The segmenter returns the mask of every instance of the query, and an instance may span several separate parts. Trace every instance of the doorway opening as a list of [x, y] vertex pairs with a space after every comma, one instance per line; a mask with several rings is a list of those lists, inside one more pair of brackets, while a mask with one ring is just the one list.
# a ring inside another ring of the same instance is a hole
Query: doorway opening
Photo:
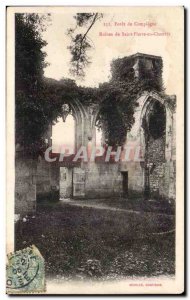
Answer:
[[123, 197], [127, 197], [128, 195], [128, 171], [124, 172], [122, 172], [123, 182], [122, 180], [123, 192]]

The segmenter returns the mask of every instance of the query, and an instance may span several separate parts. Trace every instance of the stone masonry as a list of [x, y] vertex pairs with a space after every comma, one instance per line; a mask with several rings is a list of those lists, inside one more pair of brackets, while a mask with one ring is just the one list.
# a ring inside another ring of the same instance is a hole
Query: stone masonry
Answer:
[[[89, 199], [93, 198], [128, 197], [133, 194], [142, 195], [146, 193], [148, 198], [155, 197], [163, 197], [167, 199], [175, 200], [175, 107], [175, 96], [167, 96], [161, 97], [158, 93], [145, 91], [137, 100], [138, 104], [134, 114], [135, 122], [131, 129], [127, 134], [125, 146], [132, 145], [141, 148], [141, 157], [139, 161], [130, 161], [124, 162], [120, 161], [116, 163], [102, 162], [93, 162], [66, 164], [63, 162], [47, 163], [42, 156], [36, 161], [16, 157], [15, 208], [16, 213], [23, 213], [30, 212], [35, 210], [36, 199], [40, 199], [56, 193], [62, 198]], [[75, 141], [76, 150], [80, 145], [88, 147], [89, 143], [93, 146], [96, 142], [95, 131], [96, 118], [100, 109], [97, 105], [90, 106], [86, 108], [75, 98], [71, 105], [76, 124]], [[135, 71], [135, 76], [139, 76], [143, 65], [145, 69], [147, 68], [154, 72], [154, 70], [161, 61], [160, 57], [143, 54], [137, 54], [128, 58], [131, 62], [131, 66]], [[157, 119], [164, 119], [161, 124], [162, 132], [154, 132], [154, 128], [151, 124], [158, 121]], [[52, 125], [50, 124], [49, 129], [45, 137], [48, 141], [48, 146], [51, 146]], [[163, 116], [159, 115], [153, 114], [156, 106], [160, 107], [160, 111], [164, 111]], [[128, 185], [126, 189], [124, 185]]]

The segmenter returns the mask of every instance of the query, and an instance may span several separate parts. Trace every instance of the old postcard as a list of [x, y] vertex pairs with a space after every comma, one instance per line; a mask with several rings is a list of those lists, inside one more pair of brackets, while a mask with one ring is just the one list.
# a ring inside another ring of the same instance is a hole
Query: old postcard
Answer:
[[7, 7], [7, 266], [6, 288], [8, 294], [179, 294], [184, 293], [184, 21], [184, 7], [178, 7], [15, 7]]

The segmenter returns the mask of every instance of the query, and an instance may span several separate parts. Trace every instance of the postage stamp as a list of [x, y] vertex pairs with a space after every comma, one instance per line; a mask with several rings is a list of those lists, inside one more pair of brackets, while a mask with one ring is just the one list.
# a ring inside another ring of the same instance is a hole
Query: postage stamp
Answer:
[[45, 292], [45, 275], [44, 260], [38, 249], [34, 245], [7, 255], [8, 260], [7, 264], [6, 277], [6, 288], [7, 294], [15, 294], [20, 293], [18, 294], [31, 293], [36, 293]]

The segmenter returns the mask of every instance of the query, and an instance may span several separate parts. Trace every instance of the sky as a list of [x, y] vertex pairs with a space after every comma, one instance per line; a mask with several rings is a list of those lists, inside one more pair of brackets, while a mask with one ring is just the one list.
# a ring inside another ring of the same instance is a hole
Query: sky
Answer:
[[75, 142], [74, 144], [75, 138], [75, 123], [74, 119], [72, 115], [68, 115], [65, 122], [63, 122], [62, 118], [59, 118], [54, 126], [52, 126], [52, 152], [55, 153], [59, 153], [63, 151], [64, 153], [64, 149], [69, 147], [70, 151], [70, 155], [74, 153]]
[[[85, 70], [86, 76], [84, 82], [76, 78], [76, 82], [81, 85], [94, 87], [101, 83], [109, 80], [110, 76], [110, 64], [112, 60], [134, 54], [138, 52], [155, 55], [162, 56], [164, 65], [163, 71], [163, 75], [166, 91], [170, 94], [174, 94], [174, 79], [177, 75], [177, 71], [175, 68], [175, 62], [178, 56], [178, 41], [180, 29], [175, 18], [170, 18], [170, 9], [165, 8], [161, 11], [157, 8], [146, 9], [133, 7], [125, 9], [125, 14], [122, 9], [118, 10], [114, 8], [105, 10], [103, 19], [95, 24], [90, 32], [89, 36], [93, 43], [93, 48], [90, 52], [92, 59], [91, 65]], [[75, 26], [75, 21], [73, 17], [79, 8], [71, 8], [66, 10], [60, 10], [60, 13], [51, 13], [51, 24], [43, 34], [44, 39], [49, 43], [44, 49], [47, 54], [46, 60], [50, 64], [45, 70], [45, 76], [60, 80], [62, 77], [73, 78], [69, 72], [71, 55], [67, 48], [70, 44], [70, 39], [66, 34], [68, 28]], [[123, 32], [134, 32], [136, 31], [140, 33], [147, 32], [145, 33], [159, 32], [163, 33], [167, 32], [171, 36], [145, 36], [147, 37], [121, 36]], [[152, 27], [134, 25], [136, 21], [136, 24], [150, 22], [157, 24]], [[99, 36], [100, 32], [107, 33], [113, 33], [115, 36]], [[123, 23], [127, 24], [130, 21], [134, 26], [122, 26]], [[120, 36], [116, 37], [115, 33], [120, 32]], [[104, 26], [110, 24], [112, 26]], [[120, 25], [114, 26], [120, 23]]]

